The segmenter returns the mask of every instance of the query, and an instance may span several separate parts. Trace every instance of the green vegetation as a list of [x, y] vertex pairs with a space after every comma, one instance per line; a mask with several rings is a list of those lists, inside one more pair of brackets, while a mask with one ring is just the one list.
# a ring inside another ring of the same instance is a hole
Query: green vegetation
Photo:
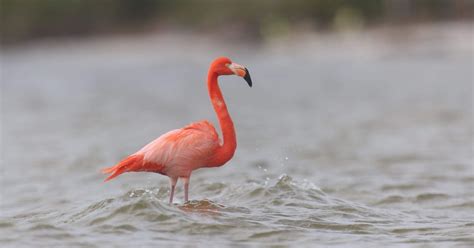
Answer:
[[253, 0], [226, 1], [222, 0], [109, 0], [1, 0], [1, 42], [10, 43], [44, 37], [79, 35], [120, 32], [138, 32], [153, 29], [173, 28], [193, 30], [218, 31], [233, 29], [246, 34], [249, 38], [256, 39], [286, 31], [292, 28], [301, 26], [318, 30], [324, 29], [357, 28], [375, 24], [424, 20], [428, 21], [472, 17], [474, 1], [464, 0], [352, 0]]

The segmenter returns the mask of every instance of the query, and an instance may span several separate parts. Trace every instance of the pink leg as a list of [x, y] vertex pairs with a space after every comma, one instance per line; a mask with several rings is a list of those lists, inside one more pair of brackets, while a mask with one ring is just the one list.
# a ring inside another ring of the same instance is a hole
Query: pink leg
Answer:
[[170, 195], [169, 204], [172, 204], [173, 200], [174, 192], [175, 192], [175, 188], [178, 178], [171, 178], [170, 176], [170, 186], [171, 190], [170, 191]]
[[185, 193], [184, 200], [186, 202], [188, 202], [188, 198], [189, 186], [189, 177], [183, 177], [184, 189], [184, 195]]

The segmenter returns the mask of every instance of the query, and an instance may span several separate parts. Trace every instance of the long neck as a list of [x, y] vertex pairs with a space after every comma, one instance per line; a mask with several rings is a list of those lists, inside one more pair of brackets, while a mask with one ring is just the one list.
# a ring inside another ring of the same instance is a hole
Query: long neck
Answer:
[[223, 137], [223, 143], [219, 146], [217, 150], [209, 162], [208, 166], [213, 167], [220, 166], [224, 164], [231, 159], [236, 149], [236, 136], [234, 127], [233, 123], [226, 106], [225, 102], [218, 84], [217, 79], [218, 75], [211, 69], [208, 75], [208, 89], [211, 101], [217, 116], [222, 133]]

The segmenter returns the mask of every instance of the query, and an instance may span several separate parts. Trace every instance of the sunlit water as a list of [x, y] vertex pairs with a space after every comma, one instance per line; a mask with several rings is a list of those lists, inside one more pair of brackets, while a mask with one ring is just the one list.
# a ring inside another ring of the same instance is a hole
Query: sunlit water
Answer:
[[[2, 153], [0, 243], [2, 247], [142, 247], [194, 246], [217, 247], [229, 246], [358, 247], [472, 247], [474, 243], [474, 200], [472, 95], [473, 75], [472, 29], [462, 25], [417, 29], [407, 33], [373, 32], [364, 34], [308, 35], [259, 45], [241, 44], [230, 41], [220, 43], [207, 38], [179, 35], [137, 38], [111, 38], [93, 41], [46, 43], [7, 50], [2, 53]], [[112, 165], [166, 131], [204, 118], [216, 123], [205, 86], [208, 63], [217, 55], [226, 55], [249, 67], [254, 83], [254, 88], [248, 88], [242, 79], [235, 77], [221, 78], [221, 84], [237, 130], [238, 148], [233, 160], [221, 168], [197, 170], [192, 176], [190, 190], [191, 201], [183, 204], [183, 193], [179, 183], [174, 205], [168, 205], [168, 179], [158, 174], [127, 173], [105, 184], [99, 168]]]

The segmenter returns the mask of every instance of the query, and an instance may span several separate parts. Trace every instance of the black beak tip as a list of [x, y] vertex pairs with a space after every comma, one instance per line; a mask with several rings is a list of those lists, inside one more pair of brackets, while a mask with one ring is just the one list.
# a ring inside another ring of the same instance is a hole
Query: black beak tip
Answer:
[[252, 82], [248, 69], [245, 69], [246, 75], [245, 73], [244, 80], [248, 83], [249, 87], [252, 87]]

